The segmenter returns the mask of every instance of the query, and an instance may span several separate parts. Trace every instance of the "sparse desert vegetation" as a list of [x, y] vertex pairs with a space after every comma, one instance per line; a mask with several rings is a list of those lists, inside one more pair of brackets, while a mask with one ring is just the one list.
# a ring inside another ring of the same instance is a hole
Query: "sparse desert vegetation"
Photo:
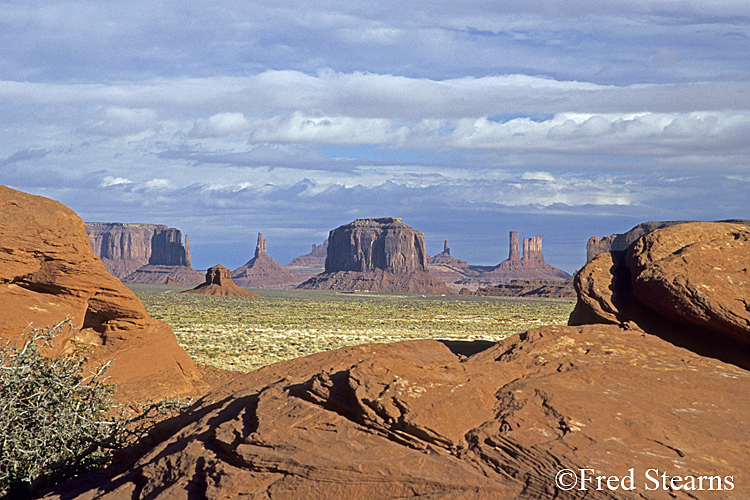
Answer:
[[174, 330], [179, 342], [198, 362], [226, 369], [247, 371], [279, 361], [356, 344], [426, 338], [457, 340], [500, 340], [513, 333], [542, 325], [565, 325], [574, 305], [574, 300], [554, 299], [506, 299], [460, 296], [427, 296], [404, 294], [349, 293], [301, 290], [253, 290], [263, 298], [208, 296], [176, 293], [185, 288], [171, 286], [131, 285], [151, 315], [168, 322]]

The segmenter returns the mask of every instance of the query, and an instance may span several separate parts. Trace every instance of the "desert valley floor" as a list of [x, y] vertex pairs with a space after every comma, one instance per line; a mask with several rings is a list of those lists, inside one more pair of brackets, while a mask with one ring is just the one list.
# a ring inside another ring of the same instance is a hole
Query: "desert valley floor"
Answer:
[[468, 341], [482, 340], [496, 342], [513, 333], [544, 325], [565, 325], [575, 304], [574, 299], [526, 299], [459, 296], [425, 296], [418, 294], [354, 293], [302, 290], [252, 290], [262, 298], [191, 295], [179, 293], [185, 286], [128, 284], [143, 302], [150, 315], [168, 322], [173, 329], [180, 344], [197, 362], [225, 369], [247, 371], [279, 361], [351, 345], [429, 338]]

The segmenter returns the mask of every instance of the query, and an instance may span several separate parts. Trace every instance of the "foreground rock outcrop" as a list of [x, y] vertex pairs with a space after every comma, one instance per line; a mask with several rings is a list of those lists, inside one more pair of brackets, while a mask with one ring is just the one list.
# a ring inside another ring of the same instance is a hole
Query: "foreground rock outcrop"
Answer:
[[572, 324], [598, 323], [633, 324], [648, 332], [672, 332], [683, 331], [685, 338], [714, 336], [727, 337], [750, 346], [750, 249], [750, 227], [732, 223], [703, 223], [698, 222], [672, 225], [651, 232], [637, 240], [624, 251], [615, 251], [599, 254], [576, 274], [575, 285], [579, 300], [571, 319]]
[[185, 293], [208, 295], [232, 296], [255, 297], [260, 297], [260, 296], [240, 287], [233, 282], [230, 271], [221, 265], [217, 265], [207, 269], [205, 282], [193, 289], [180, 292]]
[[297, 276], [286, 269], [267, 254], [267, 241], [260, 232], [258, 236], [253, 258], [249, 260], [246, 264], [232, 271], [231, 274], [233, 281], [240, 286], [255, 288], [291, 288], [299, 284], [302, 278]]
[[115, 359], [108, 373], [112, 382], [122, 387], [117, 394], [122, 400], [141, 400], [178, 394], [195, 396], [205, 389], [200, 373], [192, 359], [178, 344], [169, 325], [150, 317], [137, 297], [116, 278], [109, 274], [101, 261], [93, 252], [82, 220], [72, 211], [58, 202], [0, 186], [0, 338], [12, 342], [31, 326], [44, 327], [54, 325], [69, 316], [80, 331], [73, 332], [71, 337], [58, 339], [61, 346], [71, 340], [87, 345], [87, 356], [93, 364]]
[[[750, 428], [750, 374], [744, 370], [676, 347], [655, 336], [604, 325], [584, 327], [545, 327], [514, 336], [493, 346], [429, 340], [351, 347], [272, 365], [246, 375], [215, 392], [185, 420], [164, 426], [146, 446], [120, 457], [120, 463], [105, 474], [67, 485], [47, 498], [178, 498], [371, 499], [426, 498], [431, 499], [674, 498], [662, 488], [662, 476], [705, 476], [705, 489], [711, 476], [715, 491], [675, 491], [676, 498], [743, 498], [750, 475]], [[590, 468], [598, 475], [626, 477], [633, 468], [634, 490], [597, 491], [595, 484], [584, 490], [563, 491], [554, 485], [560, 470]]]
[[298, 289], [353, 290], [384, 292], [412, 292], [438, 294], [454, 293], [447, 285], [430, 274], [426, 268], [426, 257], [423, 234], [403, 223], [401, 218], [359, 219], [331, 231], [328, 240], [328, 251], [325, 267], [325, 272], [302, 283]]
[[[595, 257], [600, 254], [612, 251], [625, 251], [633, 242], [649, 233], [662, 228], [696, 221], [683, 221], [652, 221], [641, 223], [624, 233], [601, 237], [594, 236], [589, 239], [586, 246], [587, 256], [587, 263]], [[750, 226], [750, 220], [740, 219], [727, 219], [719, 222], [738, 224]]]

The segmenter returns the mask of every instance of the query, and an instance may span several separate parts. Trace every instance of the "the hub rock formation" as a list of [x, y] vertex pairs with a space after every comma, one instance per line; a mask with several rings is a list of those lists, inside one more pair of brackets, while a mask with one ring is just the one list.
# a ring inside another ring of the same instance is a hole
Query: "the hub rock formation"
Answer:
[[203, 389], [200, 373], [190, 356], [179, 346], [169, 325], [150, 317], [135, 294], [109, 273], [92, 250], [83, 221], [72, 211], [60, 203], [0, 186], [0, 313], [0, 338], [13, 341], [30, 326], [39, 327], [51, 326], [69, 317], [79, 329], [58, 340], [62, 347], [71, 340], [88, 345], [87, 356], [93, 364], [115, 359], [109, 373], [112, 382], [120, 386], [117, 397], [124, 400], [144, 399], [179, 394], [194, 395]]
[[182, 293], [189, 293], [207, 295], [233, 296], [256, 297], [260, 296], [242, 288], [235, 284], [231, 277], [231, 272], [220, 264], [207, 269], [205, 282], [190, 290], [183, 291]]
[[99, 255], [110, 273], [126, 282], [196, 284], [203, 281], [203, 276], [191, 268], [189, 240], [187, 234], [183, 246], [181, 230], [170, 228], [165, 225], [116, 223], [86, 223], [86, 230], [94, 252]]
[[247, 263], [231, 272], [232, 278], [236, 284], [243, 287], [260, 288], [290, 288], [300, 283], [300, 278], [289, 271], [267, 254], [267, 241], [260, 232], [258, 236], [253, 258], [248, 261]]
[[407, 225], [399, 218], [390, 217], [389, 218], [359, 219], [331, 231], [328, 240], [328, 250], [324, 273], [303, 283], [299, 288], [314, 289], [418, 292], [425, 293], [454, 293], [443, 282], [430, 275], [426, 267], [426, 255], [423, 234]]

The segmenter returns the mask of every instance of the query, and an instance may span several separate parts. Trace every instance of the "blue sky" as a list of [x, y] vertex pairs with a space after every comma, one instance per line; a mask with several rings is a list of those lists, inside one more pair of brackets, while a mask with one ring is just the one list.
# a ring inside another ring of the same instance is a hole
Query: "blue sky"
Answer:
[[167, 223], [190, 235], [194, 267], [200, 269], [219, 263], [234, 269], [251, 258], [257, 231], [267, 236], [269, 254], [284, 265], [323, 240], [331, 229], [361, 217], [397, 216], [425, 234], [428, 254], [438, 253], [447, 237], [454, 255], [475, 264], [495, 264], [507, 258], [508, 232], [515, 229], [524, 237], [543, 235], [545, 260], [571, 273], [584, 263], [586, 239], [623, 231], [645, 220], [750, 218], [750, 3], [745, 0], [485, 1], [283, 1], [70, 1], [2, 0], [0, 12], [0, 183], [62, 201], [88, 221]]

